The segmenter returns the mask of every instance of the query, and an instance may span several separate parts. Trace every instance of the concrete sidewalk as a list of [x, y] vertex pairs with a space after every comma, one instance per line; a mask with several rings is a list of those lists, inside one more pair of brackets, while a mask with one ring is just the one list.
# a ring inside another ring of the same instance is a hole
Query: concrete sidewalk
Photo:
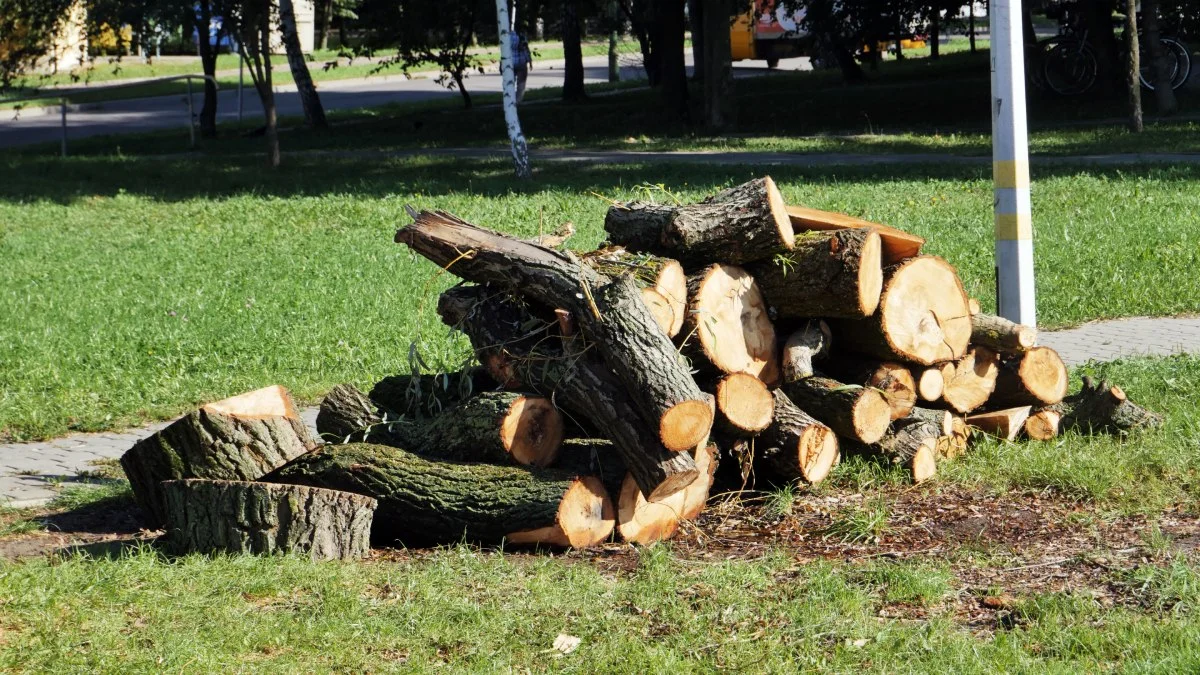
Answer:
[[[45, 504], [57, 494], [60, 486], [84, 482], [95, 460], [118, 458], [138, 440], [164, 427], [168, 423], [160, 423], [146, 427], [118, 432], [78, 434], [43, 442], [0, 445], [0, 506], [6, 503], [11, 507], [25, 507]], [[1069, 367], [1092, 361], [1105, 361], [1130, 356], [1154, 355], [1161, 356], [1182, 353], [1200, 354], [1200, 317], [1136, 318], [1094, 322], [1072, 329], [1040, 333], [1040, 343], [1057, 350]], [[303, 410], [305, 422], [312, 428], [315, 423], [316, 407]]]

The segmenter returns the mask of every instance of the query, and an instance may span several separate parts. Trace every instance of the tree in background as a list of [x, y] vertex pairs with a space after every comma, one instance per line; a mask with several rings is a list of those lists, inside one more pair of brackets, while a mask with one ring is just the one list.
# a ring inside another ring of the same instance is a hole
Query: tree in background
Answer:
[[237, 36], [241, 43], [250, 74], [263, 108], [265, 125], [264, 133], [267, 143], [268, 162], [271, 167], [279, 167], [281, 160], [277, 123], [277, 113], [272, 82], [271, 47], [271, 0], [241, 0], [236, 7], [230, 7], [224, 18], [230, 25], [231, 33]]
[[736, 124], [736, 102], [732, 70], [730, 29], [732, 21], [741, 9], [741, 3], [728, 0], [703, 0], [702, 16], [704, 53], [703, 58], [705, 73], [703, 82], [704, 100], [704, 122], [707, 127], [714, 130], [728, 129]]
[[584, 70], [582, 54], [582, 32], [579, 11], [580, 0], [562, 0], [562, 39], [565, 64], [562, 97], [564, 101], [579, 101], [587, 98], [584, 83]]
[[686, 0], [656, 0], [655, 20], [652, 26], [652, 40], [655, 45], [660, 88], [666, 113], [670, 120], [685, 123], [690, 123], [686, 69], [684, 50], [684, 37], [686, 25], [684, 8]]
[[1141, 99], [1140, 63], [1138, 32], [1136, 16], [1136, 0], [1125, 0], [1125, 28], [1124, 33], [1126, 57], [1125, 62], [1126, 71], [1125, 75], [1128, 101], [1129, 129], [1134, 132], [1143, 132], [1143, 115]]
[[1171, 81], [1170, 64], [1167, 53], [1160, 40], [1162, 35], [1159, 18], [1159, 0], [1142, 0], [1142, 21], [1152, 68], [1152, 78], [1158, 114], [1169, 115], [1177, 112], [1178, 104]]
[[328, 125], [321, 101], [308, 69], [307, 63], [301, 47], [292, 0], [278, 0], [279, 27], [289, 66], [303, 109], [307, 126], [314, 129], [327, 129]]
[[69, 0], [0, 0], [0, 90], [7, 89], [30, 72], [37, 62], [48, 55], [55, 37], [59, 32], [73, 2]]
[[527, 144], [520, 126], [516, 97], [516, 81], [514, 67], [514, 57], [509, 14], [506, 0], [496, 0], [496, 10], [501, 59], [501, 69], [503, 92], [503, 107], [507, 130], [510, 140], [514, 161], [516, 176], [520, 179], [530, 179], [532, 175]]
[[[185, 25], [185, 31], [194, 26], [197, 39], [197, 48], [203, 74], [215, 79], [217, 58], [222, 37], [228, 29], [223, 20], [219, 26], [210, 31], [214, 17], [230, 13], [221, 11], [232, 7], [225, 7], [222, 0], [196, 0], [194, 12], [187, 12], [188, 21]], [[215, 138], [217, 134], [216, 123], [218, 92], [214, 80], [206, 79], [204, 85], [204, 95], [199, 117], [199, 129], [202, 138]]]
[[[332, 31], [333, 19], [337, 18], [342, 20], [358, 18], [357, 10], [360, 4], [359, 0], [321, 0], [316, 6], [315, 16], [316, 30], [316, 44], [318, 49], [325, 50], [329, 48], [329, 38]], [[345, 48], [345, 42], [346, 36], [340, 34], [340, 47]]]

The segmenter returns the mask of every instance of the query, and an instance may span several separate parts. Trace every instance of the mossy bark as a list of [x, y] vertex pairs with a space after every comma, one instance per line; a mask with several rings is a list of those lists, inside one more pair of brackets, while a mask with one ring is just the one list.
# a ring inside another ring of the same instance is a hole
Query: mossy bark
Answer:
[[1164, 421], [1162, 416], [1130, 401], [1122, 390], [1106, 381], [1096, 381], [1089, 377], [1084, 377], [1082, 390], [1076, 394], [1068, 396], [1060, 403], [1042, 408], [1060, 414], [1059, 430], [1076, 430], [1082, 433], [1107, 433], [1124, 435], [1135, 431], [1160, 427]]

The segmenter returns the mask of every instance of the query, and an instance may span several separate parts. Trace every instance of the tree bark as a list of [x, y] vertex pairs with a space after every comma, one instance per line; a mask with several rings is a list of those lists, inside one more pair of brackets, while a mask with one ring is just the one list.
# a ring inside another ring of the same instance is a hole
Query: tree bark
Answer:
[[730, 25], [731, 17], [729, 4], [724, 0], [697, 0], [695, 4], [702, 6], [704, 77], [704, 97], [705, 123], [708, 128], [714, 130], [724, 130], [736, 126], [736, 98], [731, 59]]
[[1127, 100], [1129, 119], [1128, 128], [1133, 132], [1142, 132], [1144, 127], [1141, 94], [1139, 41], [1137, 30], [1137, 23], [1136, 14], [1137, 0], [1125, 0], [1125, 21], [1126, 73], [1125, 82], [1127, 90]]
[[718, 262], [740, 264], [769, 258], [792, 249], [794, 241], [793, 230], [780, 192], [771, 177], [764, 177], [723, 191], [697, 204], [677, 206], [638, 202], [615, 205], [609, 208], [605, 221], [605, 229], [611, 242], [633, 251], [651, 253], [679, 260], [685, 268]]
[[467, 541], [488, 544], [544, 544], [556, 546], [590, 547], [608, 539], [614, 526], [612, 501], [598, 477], [581, 477], [557, 470], [433, 461], [402, 449], [366, 444], [326, 445], [261, 479], [266, 482], [313, 486], [370, 496], [378, 500], [371, 538], [375, 544], [401, 543], [408, 546], [447, 545]]
[[252, 481], [311, 449], [315, 445], [286, 390], [276, 385], [208, 404], [183, 416], [164, 429], [136, 443], [120, 460], [137, 502], [144, 512], [149, 525], [156, 528], [167, 521], [161, 486], [162, 481], [197, 478], [243, 481]]
[[504, 384], [493, 379], [483, 367], [472, 367], [452, 373], [413, 375], [397, 375], [386, 377], [375, 384], [368, 394], [371, 401], [380, 408], [398, 416], [405, 415], [419, 419], [440, 413], [479, 392], [495, 390]]
[[856, 440], [867, 444], [877, 442], [885, 434], [891, 421], [891, 409], [882, 393], [876, 389], [854, 385], [848, 385], [825, 377], [812, 377], [784, 385], [782, 389], [789, 399], [803, 410], [830, 428], [842, 438]]
[[945, 410], [936, 410], [928, 408], [914, 407], [906, 419], [915, 419], [932, 424], [940, 431], [940, 435], [936, 442], [937, 458], [942, 459], [952, 459], [965, 453], [970, 436], [970, 431], [964, 419], [955, 414]]
[[794, 319], [827, 317], [856, 318], [870, 316], [877, 309], [883, 280], [880, 237], [873, 229], [845, 229], [832, 232], [807, 232], [796, 235], [793, 249], [771, 259], [748, 265], [746, 270], [756, 279], [768, 303], [780, 319]]
[[813, 376], [815, 372], [814, 363], [828, 357], [832, 337], [828, 324], [821, 320], [806, 321], [804, 326], [790, 334], [783, 347], [781, 360], [784, 383], [788, 383]]
[[930, 46], [931, 52], [929, 57], [933, 60], [938, 60], [940, 57], [940, 10], [935, 5], [931, 11], [930, 34], [931, 41]]
[[1085, 375], [1080, 393], [1065, 398], [1062, 402], [1045, 408], [1061, 415], [1059, 430], [1076, 430], [1082, 433], [1107, 433], [1124, 435], [1138, 430], [1159, 427], [1163, 422], [1163, 417], [1130, 401], [1120, 388], [1105, 381], [1097, 382]]
[[[516, 177], [523, 180], [532, 178], [532, 171], [529, 156], [528, 145], [521, 129], [517, 107], [516, 94], [516, 86], [510, 24], [508, 12], [507, 0], [496, 0], [496, 7], [501, 56], [502, 100], [507, 132], [509, 136]], [[470, 101], [468, 96], [466, 106], [470, 108]], [[466, 94], [460, 83], [460, 90]], [[568, 3], [575, 0], [563, 0]]]
[[306, 123], [310, 128], [324, 130], [329, 126], [315, 85], [309, 72], [298, 34], [294, 8], [292, 0], [279, 0], [278, 10], [282, 39], [290, 69], [304, 112]]
[[810, 231], [833, 231], [847, 229], [872, 228], [880, 235], [881, 255], [881, 264], [890, 266], [919, 255], [925, 242], [924, 238], [895, 228], [839, 213], [818, 210], [800, 206], [787, 206], [786, 210], [794, 230], [797, 234]]
[[174, 554], [201, 553], [262, 554], [304, 554], [316, 561], [361, 559], [369, 553], [370, 532], [377, 500], [359, 494], [299, 486], [217, 480], [189, 479], [163, 483], [167, 520], [166, 526], [168, 547]]
[[1054, 410], [1045, 409], [1032, 412], [1026, 420], [1024, 426], [1024, 432], [1030, 439], [1043, 441], [1052, 439], [1058, 436], [1062, 415]]
[[907, 418], [898, 422], [889, 432], [875, 443], [867, 444], [851, 441], [844, 444], [845, 451], [877, 457], [891, 464], [907, 467], [915, 484], [936, 476], [936, 446], [940, 431], [932, 424], [915, 418]]
[[875, 362], [846, 358], [831, 360], [827, 369], [829, 374], [844, 382], [874, 388], [882, 392], [891, 409], [891, 419], [896, 420], [906, 417], [917, 402], [916, 384], [911, 371], [902, 364], [894, 362]]
[[707, 55], [705, 50], [708, 31], [705, 0], [687, 0], [688, 26], [690, 30], [693, 61], [693, 71], [692, 80], [702, 82], [706, 77]]
[[692, 367], [703, 373], [747, 373], [760, 379], [769, 386], [775, 386], [780, 379], [777, 338], [762, 295], [753, 278], [740, 267], [718, 264], [690, 277], [687, 283], [689, 302], [680, 351], [690, 360]]
[[584, 83], [584, 71], [581, 44], [581, 28], [578, 13], [578, 0], [562, 0], [562, 22], [562, 37], [565, 63], [562, 96], [564, 101], [580, 101], [586, 99], [586, 93]]
[[1158, 115], [1171, 115], [1177, 112], [1178, 104], [1171, 81], [1170, 64], [1162, 44], [1159, 16], [1159, 0], [1142, 0], [1142, 16], [1144, 27], [1144, 36], [1148, 43], [1148, 50], [1153, 63], [1153, 83]]
[[1037, 339], [1036, 329], [1013, 322], [998, 316], [974, 312], [971, 317], [972, 326], [971, 343], [986, 347], [1001, 354], [1011, 354], [1024, 352], [1035, 346]]
[[684, 12], [685, 0], [658, 0], [655, 16], [654, 50], [659, 72], [659, 85], [663, 94], [664, 108], [669, 121], [685, 124], [690, 124], [688, 93], [684, 49], [685, 17]]
[[334, 10], [334, 0], [321, 0], [321, 5], [322, 9], [321, 20], [318, 25], [317, 40], [318, 49], [327, 51], [329, 43], [329, 35], [331, 31], [332, 17]]
[[1003, 359], [1000, 365], [994, 393], [988, 401], [990, 407], [1005, 408], [1023, 405], [1044, 406], [1059, 403], [1067, 393], [1069, 380], [1067, 368], [1056, 351], [1047, 347], [1035, 347], [1023, 354]]
[[687, 278], [679, 262], [671, 259], [640, 253], [630, 253], [620, 247], [607, 247], [586, 254], [582, 257], [583, 262], [605, 276], [616, 277], [626, 274], [632, 275], [636, 283], [645, 291], [651, 289], [659, 294], [668, 304], [671, 314], [671, 321], [666, 333], [673, 338], [683, 329], [687, 308]]
[[[198, 15], [197, 36], [197, 45], [203, 74], [215, 79], [217, 55], [217, 48], [211, 44], [209, 31], [212, 17], [212, 0], [199, 0], [196, 4]], [[217, 134], [216, 119], [218, 100], [218, 90], [214, 81], [205, 79], [204, 84], [204, 96], [199, 118], [199, 130], [202, 138], [215, 138]]]
[[775, 479], [785, 481], [802, 480], [809, 484], [815, 484], [824, 480], [835, 464], [838, 457], [839, 446], [834, 432], [798, 407], [780, 390], [775, 390], [773, 394], [774, 400], [774, 414], [771, 424], [755, 441], [757, 466]]
[[[677, 355], [673, 343], [657, 326], [633, 280], [626, 276], [612, 281], [579, 263], [571, 254], [554, 251], [481, 229], [444, 214], [425, 212], [417, 215], [413, 224], [397, 232], [396, 239], [434, 262], [471, 281], [497, 283], [549, 307], [567, 309], [635, 401], [642, 417], [657, 431], [664, 446], [676, 451], [693, 448], [708, 435], [712, 422], [711, 411], [704, 396]], [[462, 251], [473, 249], [474, 255], [464, 258]]]

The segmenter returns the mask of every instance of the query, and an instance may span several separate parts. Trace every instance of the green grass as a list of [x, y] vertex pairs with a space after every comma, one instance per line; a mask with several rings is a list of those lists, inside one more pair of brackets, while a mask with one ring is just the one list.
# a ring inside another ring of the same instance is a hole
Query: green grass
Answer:
[[[278, 172], [263, 171], [258, 159], [178, 161], [108, 158], [12, 159], [0, 165], [0, 318], [0, 433], [23, 439], [118, 427], [177, 414], [192, 405], [273, 383], [283, 384], [308, 401], [344, 380], [363, 384], [407, 368], [408, 345], [415, 340], [428, 360], [457, 364], [464, 344], [451, 341], [433, 310], [437, 293], [452, 280], [392, 241], [393, 231], [405, 223], [404, 204], [448, 209], [480, 224], [527, 236], [570, 219], [579, 230], [571, 245], [585, 249], [599, 243], [606, 200], [645, 196], [640, 184], [660, 184], [689, 200], [762, 172], [751, 168], [662, 165], [542, 167], [534, 184], [515, 184], [506, 161], [459, 162], [416, 158], [289, 158]], [[1045, 169], [1035, 174], [1034, 205], [1040, 322], [1060, 327], [1102, 317], [1173, 314], [1200, 311], [1196, 213], [1200, 208], [1200, 167], [1107, 170]], [[958, 266], [968, 293], [993, 306], [991, 183], [985, 168], [911, 167], [806, 170], [778, 167], [771, 170], [790, 202], [842, 211], [910, 230], [929, 238], [928, 250]]]

